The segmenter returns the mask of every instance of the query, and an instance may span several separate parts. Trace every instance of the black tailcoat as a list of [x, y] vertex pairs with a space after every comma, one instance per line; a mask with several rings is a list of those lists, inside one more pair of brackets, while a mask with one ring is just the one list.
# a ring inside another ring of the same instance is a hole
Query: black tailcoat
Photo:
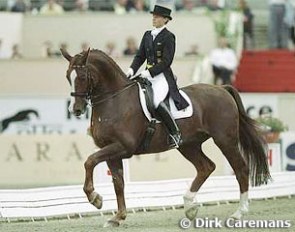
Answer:
[[172, 98], [173, 99], [178, 110], [184, 109], [189, 105], [187, 101], [183, 98], [179, 92], [174, 75], [170, 66], [171, 66], [174, 57], [175, 51], [175, 35], [169, 31], [165, 27], [156, 37], [154, 41], [150, 31], [146, 31], [143, 37], [138, 51], [131, 65], [131, 67], [134, 71], [136, 73], [143, 63], [147, 60], [147, 67], [152, 77], [154, 77], [163, 72], [169, 86], [169, 93]]

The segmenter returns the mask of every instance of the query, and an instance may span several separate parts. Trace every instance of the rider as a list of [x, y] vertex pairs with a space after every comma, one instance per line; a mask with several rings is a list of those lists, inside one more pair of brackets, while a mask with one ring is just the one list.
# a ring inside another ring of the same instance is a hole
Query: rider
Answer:
[[164, 101], [168, 94], [172, 97], [178, 110], [181, 110], [185, 108], [189, 105], [179, 92], [174, 75], [170, 66], [173, 60], [175, 51], [175, 35], [166, 29], [166, 24], [172, 19], [171, 15], [171, 10], [165, 7], [159, 5], [155, 5], [154, 10], [150, 12], [153, 16], [153, 23], [154, 29], [152, 30], [146, 31], [143, 37], [138, 51], [131, 65], [126, 74], [128, 78], [131, 78], [138, 70], [143, 63], [147, 60], [146, 69], [140, 73], [141, 78], [146, 78], [151, 82], [154, 93], [154, 105], [157, 113], [168, 129], [171, 138], [174, 146], [177, 148], [182, 141], [180, 131], [177, 125]]

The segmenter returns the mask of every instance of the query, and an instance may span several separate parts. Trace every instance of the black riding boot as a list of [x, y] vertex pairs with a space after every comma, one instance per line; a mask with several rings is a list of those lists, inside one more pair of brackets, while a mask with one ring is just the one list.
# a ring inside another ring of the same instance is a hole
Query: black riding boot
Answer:
[[182, 143], [181, 134], [179, 129], [177, 125], [168, 108], [164, 102], [161, 102], [156, 110], [156, 112], [160, 117], [163, 123], [164, 123], [168, 130], [170, 135], [171, 141], [171, 146], [174, 147], [178, 148], [181, 143]]

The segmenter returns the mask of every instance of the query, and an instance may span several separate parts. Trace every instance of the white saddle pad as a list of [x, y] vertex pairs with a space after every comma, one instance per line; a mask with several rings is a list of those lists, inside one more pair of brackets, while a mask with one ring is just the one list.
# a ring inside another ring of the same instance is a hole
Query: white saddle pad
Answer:
[[[174, 119], [178, 119], [191, 117], [193, 114], [193, 109], [191, 101], [187, 94], [184, 91], [180, 90], [181, 95], [182, 95], [189, 104], [190, 105], [186, 108], [182, 110], [179, 110], [177, 109], [173, 100], [170, 96], [169, 98], [170, 110], [172, 115]], [[147, 108], [145, 96], [143, 91], [139, 83], [138, 82], [139, 89], [139, 93], [141, 106], [146, 117], [150, 122], [152, 118], [150, 113]], [[156, 122], [159, 123], [159, 121]]]

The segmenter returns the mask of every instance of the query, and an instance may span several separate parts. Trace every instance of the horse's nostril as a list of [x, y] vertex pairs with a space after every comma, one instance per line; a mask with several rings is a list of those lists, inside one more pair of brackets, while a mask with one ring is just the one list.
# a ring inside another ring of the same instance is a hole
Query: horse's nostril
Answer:
[[82, 112], [80, 111], [82, 110], [76, 110], [75, 113], [76, 116], [80, 116]]

